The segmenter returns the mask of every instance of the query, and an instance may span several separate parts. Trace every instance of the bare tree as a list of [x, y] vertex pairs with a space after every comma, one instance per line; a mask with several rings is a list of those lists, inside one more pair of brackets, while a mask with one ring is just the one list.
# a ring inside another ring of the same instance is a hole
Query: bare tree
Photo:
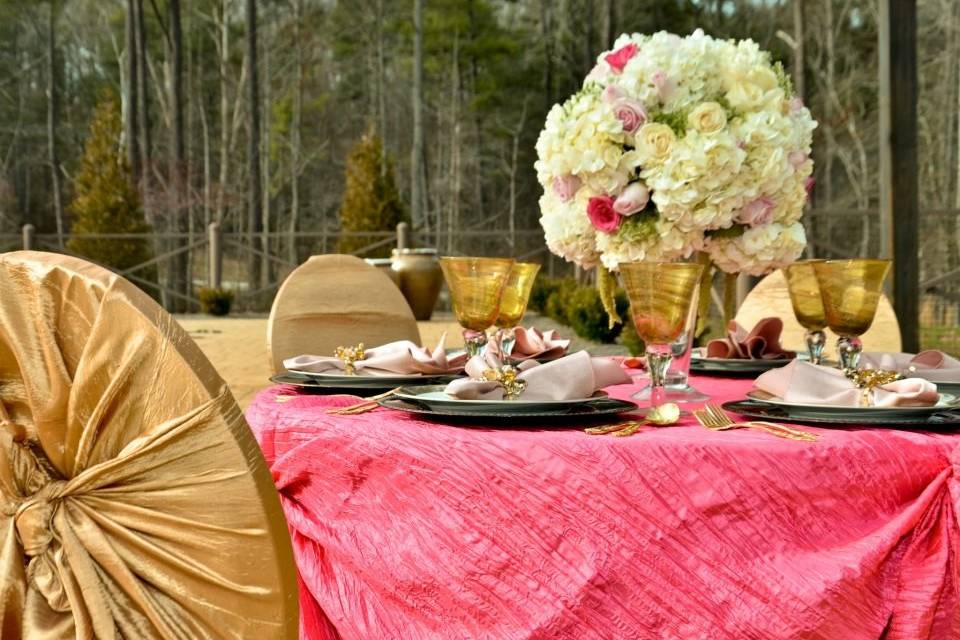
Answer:
[[136, 32], [137, 28], [136, 0], [127, 0], [127, 6], [125, 16], [125, 30], [128, 74], [126, 102], [126, 111], [124, 119], [124, 132], [126, 145], [127, 159], [134, 181], [138, 181], [141, 174], [140, 165], [141, 158], [138, 141], [138, 80], [139, 72], [137, 40]]
[[[249, 134], [248, 139], [248, 221], [249, 245], [252, 249], [257, 246], [258, 235], [262, 227], [262, 185], [260, 151], [260, 90], [258, 72], [257, 39], [257, 0], [246, 0], [246, 39], [249, 70], [248, 121]], [[249, 282], [252, 288], [260, 281], [260, 259], [252, 250], [249, 255], [248, 266]]]
[[422, 86], [423, 68], [423, 0], [414, 0], [413, 16], [414, 36], [413, 80], [412, 86], [413, 102], [413, 140], [411, 152], [411, 212], [414, 228], [425, 228], [427, 224], [426, 216], [424, 187], [425, 179], [424, 167], [423, 120], [423, 90]]
[[58, 242], [58, 246], [64, 247], [64, 211], [61, 178], [61, 168], [59, 159], [57, 139], [59, 120], [59, 104], [58, 81], [59, 71], [56, 38], [57, 0], [50, 0], [48, 19], [47, 40], [47, 120], [48, 160], [51, 176], [52, 194]]

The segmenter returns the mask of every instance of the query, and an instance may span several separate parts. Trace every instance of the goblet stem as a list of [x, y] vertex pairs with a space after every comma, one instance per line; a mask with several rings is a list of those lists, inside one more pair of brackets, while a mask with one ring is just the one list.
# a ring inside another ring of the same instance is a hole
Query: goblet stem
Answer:
[[857, 337], [842, 337], [838, 338], [838, 349], [840, 364], [840, 368], [845, 371], [855, 370], [859, 369], [859, 363], [862, 350], [862, 341]]
[[513, 329], [498, 329], [498, 336], [500, 356], [504, 364], [511, 364], [511, 354], [516, 342], [515, 334]]
[[646, 350], [647, 367], [650, 377], [651, 382], [650, 387], [650, 403], [651, 407], [656, 407], [666, 403], [666, 393], [664, 385], [666, 375], [672, 356], [670, 350], [669, 345], [649, 345]]
[[483, 355], [484, 350], [487, 343], [487, 337], [486, 333], [467, 329], [464, 329], [463, 334], [466, 350], [469, 358], [479, 355]]
[[821, 362], [826, 339], [826, 335], [824, 331], [820, 330], [807, 330], [805, 336], [809, 356], [809, 360], [812, 364], [819, 365]]

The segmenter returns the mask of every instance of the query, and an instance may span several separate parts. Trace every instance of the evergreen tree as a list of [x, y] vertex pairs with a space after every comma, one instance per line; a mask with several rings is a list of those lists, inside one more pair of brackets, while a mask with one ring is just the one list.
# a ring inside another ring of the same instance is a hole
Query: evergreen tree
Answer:
[[[347, 157], [345, 190], [339, 213], [342, 232], [366, 232], [393, 231], [398, 223], [406, 219], [406, 213], [396, 187], [392, 165], [384, 155], [381, 139], [370, 130], [358, 142]], [[371, 243], [370, 238], [356, 237], [342, 237], [338, 243], [338, 252], [347, 253], [357, 251]], [[381, 257], [389, 254], [389, 246], [362, 253], [364, 257]]]
[[[139, 197], [132, 183], [131, 172], [124, 154], [118, 143], [121, 138], [121, 117], [116, 97], [108, 91], [103, 96], [94, 113], [85, 145], [82, 164], [75, 181], [75, 196], [69, 208], [73, 218], [72, 232], [73, 236], [68, 245], [69, 250], [100, 264], [121, 271], [151, 259], [151, 251], [147, 239], [108, 239], [88, 237], [93, 234], [112, 233], [148, 233], [152, 230], [145, 220]], [[155, 281], [155, 269], [136, 272], [136, 276]]]

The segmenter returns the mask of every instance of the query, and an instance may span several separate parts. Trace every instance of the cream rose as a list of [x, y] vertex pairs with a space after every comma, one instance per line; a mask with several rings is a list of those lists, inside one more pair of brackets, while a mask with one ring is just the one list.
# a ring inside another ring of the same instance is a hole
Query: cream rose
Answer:
[[674, 133], [670, 127], [661, 123], [647, 123], [642, 126], [637, 134], [638, 148], [646, 159], [657, 159], [662, 160], [669, 156], [674, 144], [676, 138]]
[[726, 114], [722, 106], [715, 102], [703, 102], [694, 109], [688, 116], [688, 125], [704, 134], [709, 134], [717, 132], [721, 130], [726, 126], [727, 120]]

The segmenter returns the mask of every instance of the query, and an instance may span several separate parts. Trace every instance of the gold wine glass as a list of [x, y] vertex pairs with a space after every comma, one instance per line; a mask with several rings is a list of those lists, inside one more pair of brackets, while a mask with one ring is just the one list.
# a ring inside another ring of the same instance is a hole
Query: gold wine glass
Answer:
[[846, 371], [858, 370], [862, 346], [860, 338], [870, 327], [875, 316], [882, 291], [882, 285], [891, 265], [891, 260], [873, 259], [852, 259], [848, 260], [827, 260], [813, 264], [821, 294], [827, 326], [839, 336], [838, 345], [840, 368]]
[[806, 330], [805, 337], [809, 357], [811, 364], [820, 364], [827, 336], [823, 330], [827, 325], [820, 289], [814, 268], [814, 264], [822, 261], [818, 260], [797, 261], [786, 268], [785, 272], [789, 294], [795, 316], [800, 325]]
[[506, 258], [442, 257], [440, 262], [451, 296], [453, 308], [459, 323], [464, 329], [463, 334], [467, 351], [470, 357], [481, 353], [486, 342], [486, 330], [493, 325], [499, 315], [501, 295], [515, 260]]
[[691, 263], [636, 262], [620, 265], [620, 272], [631, 304], [631, 313], [639, 338], [645, 342], [647, 366], [651, 378], [650, 397], [651, 408], [662, 405], [666, 401], [664, 383], [666, 373], [672, 358], [670, 344], [679, 338], [685, 329], [693, 298], [704, 270], [703, 264]]
[[501, 357], [507, 361], [516, 341], [513, 329], [520, 324], [525, 314], [533, 284], [540, 267], [537, 263], [514, 263], [502, 292], [500, 300], [500, 311], [495, 323], [498, 330], [498, 338]]

